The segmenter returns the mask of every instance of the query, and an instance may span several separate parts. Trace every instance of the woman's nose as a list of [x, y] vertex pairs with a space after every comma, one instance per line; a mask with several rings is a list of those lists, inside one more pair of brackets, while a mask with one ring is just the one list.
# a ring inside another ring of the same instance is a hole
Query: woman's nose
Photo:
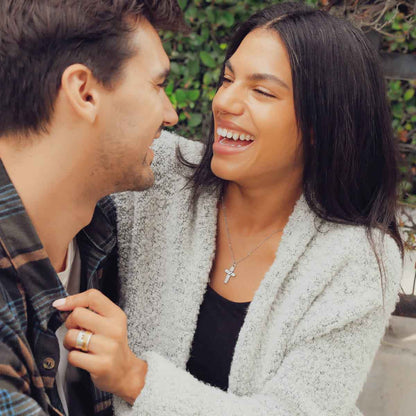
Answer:
[[243, 93], [236, 83], [232, 83], [231, 85], [225, 86], [220, 87], [215, 96], [213, 100], [213, 110], [218, 111], [222, 113], [227, 113], [237, 115], [241, 115], [244, 111], [244, 104]]

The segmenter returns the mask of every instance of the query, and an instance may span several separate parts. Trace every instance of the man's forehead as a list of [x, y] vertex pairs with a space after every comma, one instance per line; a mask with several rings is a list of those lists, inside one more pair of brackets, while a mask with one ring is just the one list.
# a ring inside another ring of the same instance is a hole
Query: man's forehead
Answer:
[[147, 71], [153, 79], [158, 80], [163, 80], [168, 77], [170, 70], [170, 62], [166, 54], [162, 59], [162, 57], [154, 56], [148, 59], [141, 59], [140, 64], [146, 66]]
[[150, 49], [157, 47], [157, 49], [163, 49], [161, 38], [156, 30], [146, 19], [142, 18], [135, 23], [135, 28], [132, 32], [131, 36], [130, 41], [135, 48], [142, 49], [147, 47]]
[[153, 76], [166, 76], [170, 68], [170, 61], [165, 51], [161, 40], [155, 28], [146, 20], [143, 19], [138, 22], [136, 30], [133, 33], [131, 39], [132, 45], [136, 51], [136, 56], [149, 70]]

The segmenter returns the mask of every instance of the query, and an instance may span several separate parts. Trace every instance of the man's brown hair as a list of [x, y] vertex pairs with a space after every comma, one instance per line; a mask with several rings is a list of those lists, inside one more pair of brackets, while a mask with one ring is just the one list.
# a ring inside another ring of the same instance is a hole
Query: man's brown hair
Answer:
[[24, 134], [46, 131], [52, 115], [54, 105], [61, 83], [62, 74], [68, 66], [77, 63], [86, 65], [92, 72], [95, 78], [109, 89], [120, 74], [124, 62], [135, 54], [129, 41], [135, 22], [144, 17], [157, 29], [164, 29], [185, 31], [186, 27], [181, 10], [176, 0], [0, 0], [0, 137], [9, 134]]

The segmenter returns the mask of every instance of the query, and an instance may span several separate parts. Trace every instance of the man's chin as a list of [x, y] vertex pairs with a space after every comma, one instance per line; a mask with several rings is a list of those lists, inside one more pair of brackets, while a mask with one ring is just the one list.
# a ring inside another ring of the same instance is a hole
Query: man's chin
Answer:
[[148, 169], [139, 176], [133, 185], [133, 189], [130, 190], [134, 191], [143, 191], [150, 188], [154, 185], [155, 179], [153, 172], [150, 167]]
[[143, 191], [152, 187], [155, 181], [153, 172], [150, 167], [145, 168], [147, 169], [143, 169], [139, 172], [126, 172], [123, 179], [118, 182], [115, 187], [116, 189], [111, 193], [115, 193], [129, 191]]

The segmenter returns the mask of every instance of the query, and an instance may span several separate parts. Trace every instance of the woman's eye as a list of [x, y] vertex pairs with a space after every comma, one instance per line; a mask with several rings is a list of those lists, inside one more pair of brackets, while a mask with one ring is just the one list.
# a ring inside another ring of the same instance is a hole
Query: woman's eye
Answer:
[[254, 91], [258, 93], [267, 97], [276, 98], [275, 96], [264, 91], [259, 89], [255, 89]]
[[230, 83], [233, 81], [227, 77], [223, 76], [222, 78], [222, 82], [223, 84], [226, 83]]

